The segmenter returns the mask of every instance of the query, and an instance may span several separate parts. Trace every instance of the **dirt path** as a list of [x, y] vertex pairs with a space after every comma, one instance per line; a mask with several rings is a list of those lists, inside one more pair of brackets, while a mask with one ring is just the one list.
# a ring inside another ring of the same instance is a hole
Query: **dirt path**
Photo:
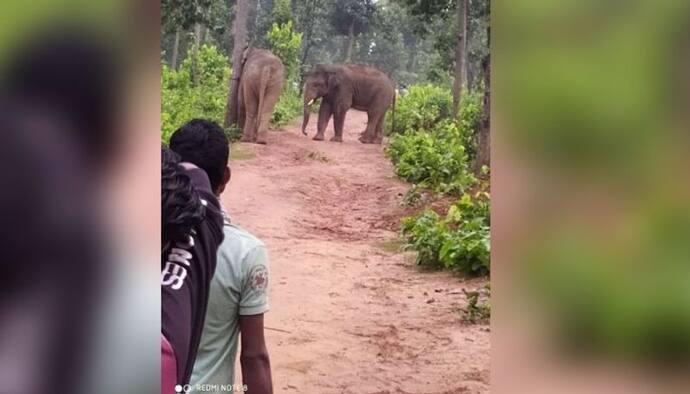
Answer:
[[[401, 212], [399, 201], [407, 186], [395, 178], [390, 164], [379, 145], [363, 145], [356, 140], [366, 123], [366, 114], [350, 110], [345, 127], [345, 143], [317, 142], [301, 135], [297, 127], [286, 127], [284, 131], [270, 133], [268, 146], [241, 145], [240, 150], [255, 157], [232, 161], [233, 176], [223, 201], [234, 221], [259, 237], [267, 244], [271, 256], [270, 311], [266, 318], [268, 344], [272, 362], [275, 393], [378, 393], [486, 393], [489, 389], [489, 334], [487, 326], [463, 326], [458, 309], [465, 306], [462, 288], [476, 288], [480, 282], [466, 282], [445, 272], [421, 272], [406, 255], [392, 249]], [[310, 137], [316, 133], [314, 118], [308, 130]], [[332, 134], [332, 125], [328, 125], [327, 138]]]

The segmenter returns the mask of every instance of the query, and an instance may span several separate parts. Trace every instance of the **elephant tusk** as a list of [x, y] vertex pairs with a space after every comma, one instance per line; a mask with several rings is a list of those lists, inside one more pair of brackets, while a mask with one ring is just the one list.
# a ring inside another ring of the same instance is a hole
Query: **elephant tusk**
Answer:
[[313, 99], [311, 100], [306, 104], [309, 106], [316, 100]]

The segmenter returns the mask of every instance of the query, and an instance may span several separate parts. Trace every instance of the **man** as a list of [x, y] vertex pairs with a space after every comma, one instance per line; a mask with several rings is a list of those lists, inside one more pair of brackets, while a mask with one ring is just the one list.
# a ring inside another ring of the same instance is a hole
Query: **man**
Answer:
[[[201, 337], [208, 300], [210, 283], [215, 271], [217, 249], [223, 238], [220, 206], [212, 191], [207, 174], [201, 169], [189, 163], [179, 163], [177, 155], [167, 149], [162, 149], [161, 166], [161, 189], [162, 249], [161, 272], [162, 324], [161, 333], [162, 394], [174, 393], [176, 385], [182, 387], [189, 382]], [[171, 370], [170, 366], [176, 366], [176, 370]]]
[[[268, 310], [267, 290], [268, 278], [268, 258], [266, 248], [262, 242], [241, 228], [231, 223], [226, 214], [223, 230], [225, 238], [218, 251], [217, 267], [212, 281], [209, 303], [202, 337], [191, 381], [191, 391], [212, 390], [227, 392], [227, 385], [235, 385], [234, 368], [238, 343], [238, 337], [241, 331], [241, 354], [242, 380], [249, 394], [263, 394], [272, 393], [272, 387], [269, 357], [264, 340], [263, 314]], [[175, 132], [170, 139], [170, 147], [185, 160], [205, 170], [209, 177], [215, 196], [220, 196], [230, 179], [229, 156], [229, 142], [220, 126], [210, 121], [197, 119], [189, 122]]]

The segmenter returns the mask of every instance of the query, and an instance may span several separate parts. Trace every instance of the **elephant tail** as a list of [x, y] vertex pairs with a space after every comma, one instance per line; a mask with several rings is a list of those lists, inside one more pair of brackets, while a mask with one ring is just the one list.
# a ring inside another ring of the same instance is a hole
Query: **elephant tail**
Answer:
[[258, 111], [256, 119], [257, 124], [256, 128], [259, 132], [260, 121], [264, 113], [264, 107], [265, 95], [271, 75], [271, 67], [264, 67], [261, 73], [259, 90], [259, 94]]

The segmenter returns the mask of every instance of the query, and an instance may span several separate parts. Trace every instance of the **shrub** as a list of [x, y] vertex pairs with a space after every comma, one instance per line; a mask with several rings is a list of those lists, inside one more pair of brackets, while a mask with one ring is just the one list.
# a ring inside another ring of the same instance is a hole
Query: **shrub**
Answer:
[[285, 66], [287, 79], [290, 82], [295, 81], [298, 77], [300, 60], [299, 62], [299, 57], [302, 41], [302, 33], [297, 33], [294, 31], [293, 22], [290, 20], [285, 23], [280, 24], [274, 23], [268, 32], [266, 37], [269, 49], [278, 57], [279, 57]]
[[175, 130], [188, 121], [194, 118], [203, 118], [213, 120], [222, 125], [227, 104], [228, 84], [231, 73], [227, 57], [222, 54], [213, 45], [204, 45], [199, 48], [197, 61], [198, 79], [198, 84], [194, 83], [192, 74], [193, 64], [193, 50], [189, 50], [189, 55], [182, 63], [179, 70], [173, 70], [163, 63], [161, 75], [161, 111], [162, 141], [167, 144], [170, 136]]
[[404, 96], [398, 97], [396, 102], [395, 117], [396, 119], [395, 130], [392, 130], [392, 116], [387, 116], [387, 129], [395, 133], [400, 133], [415, 132], [421, 130], [432, 130], [440, 121], [451, 117], [452, 103], [452, 95], [449, 89], [429, 84], [427, 85], [415, 85], [410, 88], [408, 93]]
[[477, 324], [488, 323], [491, 315], [490, 294], [490, 285], [488, 284], [481, 288], [475, 291], [467, 291], [463, 288], [463, 292], [467, 301], [467, 307], [461, 311], [463, 312], [462, 318], [465, 323], [472, 324]]
[[405, 250], [417, 250], [417, 263], [423, 265], [456, 269], [471, 275], [484, 275], [490, 273], [490, 236], [489, 199], [488, 193], [480, 192], [473, 198], [466, 194], [450, 207], [445, 217], [440, 217], [435, 211], [427, 209], [419, 215], [403, 219], [402, 226], [402, 234], [406, 241]]
[[476, 91], [463, 91], [458, 116], [459, 129], [462, 130], [462, 144], [465, 148], [470, 162], [475, 161], [478, 143], [478, 133], [482, 114], [483, 104], [483, 93]]
[[287, 124], [297, 116], [302, 113], [303, 106], [301, 97], [298, 91], [288, 84], [283, 91], [274, 109], [270, 122], [273, 127], [279, 127]]
[[475, 183], [476, 179], [469, 169], [469, 160], [462, 142], [465, 137], [455, 123], [449, 121], [445, 121], [436, 126], [434, 130], [403, 134], [397, 134], [392, 137], [389, 145], [386, 149], [394, 164], [396, 175], [408, 181], [444, 193], [453, 193], [460, 194]]

